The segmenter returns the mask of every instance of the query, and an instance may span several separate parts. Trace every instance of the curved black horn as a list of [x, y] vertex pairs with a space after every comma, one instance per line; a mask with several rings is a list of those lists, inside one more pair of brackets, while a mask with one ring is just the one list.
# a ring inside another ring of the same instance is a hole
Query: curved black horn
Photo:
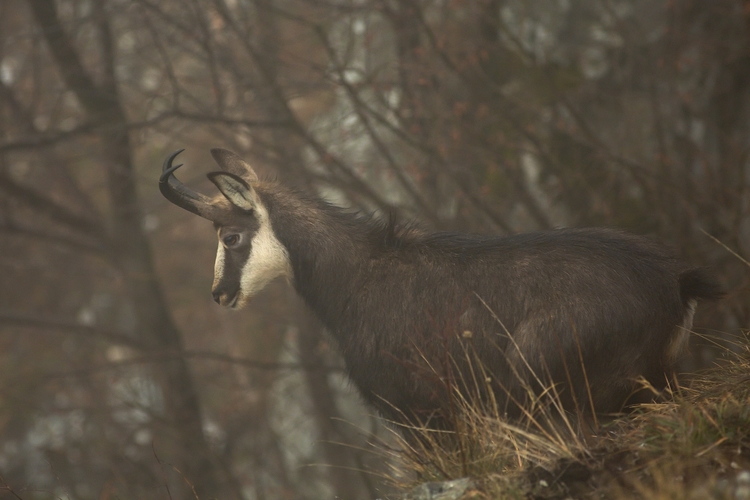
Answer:
[[159, 180], [159, 188], [162, 195], [174, 204], [193, 213], [209, 220], [214, 220], [213, 216], [216, 209], [212, 204], [210, 198], [202, 194], [196, 192], [183, 185], [173, 174], [183, 164], [172, 165], [173, 160], [185, 149], [181, 149], [171, 154], [164, 162], [162, 169], [162, 173]]

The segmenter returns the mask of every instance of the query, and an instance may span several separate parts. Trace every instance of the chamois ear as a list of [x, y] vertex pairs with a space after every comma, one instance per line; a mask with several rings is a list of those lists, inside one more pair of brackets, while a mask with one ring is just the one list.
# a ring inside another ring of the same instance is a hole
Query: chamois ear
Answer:
[[244, 179], [237, 175], [227, 172], [213, 172], [206, 175], [209, 179], [232, 204], [241, 209], [248, 211], [254, 210], [259, 206], [260, 202], [256, 192], [253, 189]]
[[221, 169], [226, 172], [234, 174], [242, 178], [249, 184], [254, 183], [258, 181], [258, 177], [250, 165], [237, 155], [229, 150], [219, 148], [211, 149], [211, 154]]

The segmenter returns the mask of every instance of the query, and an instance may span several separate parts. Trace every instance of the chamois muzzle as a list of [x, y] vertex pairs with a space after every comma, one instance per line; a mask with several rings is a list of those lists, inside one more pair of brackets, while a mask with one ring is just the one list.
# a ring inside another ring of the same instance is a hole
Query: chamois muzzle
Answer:
[[227, 290], [221, 289], [213, 289], [212, 294], [214, 301], [218, 304], [222, 306], [233, 308], [238, 302], [240, 298], [240, 294], [238, 290], [231, 292]]
[[212, 221], [216, 220], [217, 209], [212, 203], [211, 199], [186, 187], [174, 176], [174, 172], [183, 165], [182, 164], [172, 165], [173, 160], [185, 149], [181, 149], [171, 154], [164, 162], [161, 175], [159, 181], [159, 188], [162, 195], [174, 204], [199, 216]]

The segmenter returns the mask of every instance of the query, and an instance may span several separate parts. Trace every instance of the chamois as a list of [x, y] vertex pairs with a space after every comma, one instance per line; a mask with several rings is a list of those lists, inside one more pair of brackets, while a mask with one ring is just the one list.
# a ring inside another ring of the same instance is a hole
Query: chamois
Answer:
[[175, 179], [173, 161], [181, 149], [165, 160], [159, 183], [162, 194], [174, 204], [213, 222], [219, 239], [212, 293], [217, 304], [238, 309], [274, 278], [285, 275], [335, 339], [344, 358], [349, 377], [364, 398], [386, 418], [398, 424], [421, 423], [434, 428], [451, 428], [447, 413], [451, 392], [457, 389], [467, 395], [481, 385], [480, 398], [491, 396], [510, 419], [519, 416], [530, 386], [540, 393], [552, 385], [565, 411], [594, 410], [599, 413], [617, 412], [634, 399], [641, 376], [658, 389], [665, 387], [676, 357], [685, 346], [698, 299], [718, 299], [722, 288], [702, 270], [685, 266], [656, 241], [610, 229], [560, 229], [508, 236], [482, 236], [444, 232], [432, 233], [347, 212], [314, 196], [295, 191], [275, 182], [262, 182], [248, 164], [229, 150], [211, 149], [211, 154], [222, 170], [207, 174], [222, 194], [213, 199], [191, 190]]

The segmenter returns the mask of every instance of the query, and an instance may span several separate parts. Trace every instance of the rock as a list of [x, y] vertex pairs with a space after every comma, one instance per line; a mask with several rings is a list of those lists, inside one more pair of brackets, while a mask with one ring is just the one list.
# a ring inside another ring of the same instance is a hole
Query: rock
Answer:
[[737, 485], [735, 489], [734, 496], [734, 500], [750, 500], [750, 471], [745, 470], [739, 473], [736, 478]]
[[419, 485], [406, 494], [403, 500], [458, 500], [470, 489], [476, 485], [470, 478], [462, 478], [456, 480], [441, 482], [432, 482]]

